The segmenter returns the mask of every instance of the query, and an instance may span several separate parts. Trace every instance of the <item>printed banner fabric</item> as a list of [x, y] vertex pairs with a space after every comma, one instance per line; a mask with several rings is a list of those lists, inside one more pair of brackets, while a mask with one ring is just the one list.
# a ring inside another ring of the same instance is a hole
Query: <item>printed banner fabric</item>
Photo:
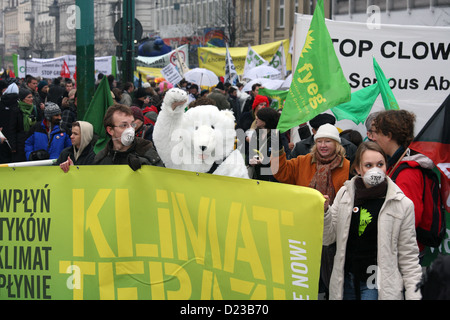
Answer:
[[[400, 109], [411, 111], [416, 114], [415, 135], [419, 132], [446, 98], [449, 92], [450, 86], [449, 62], [450, 56], [450, 27], [413, 26], [381, 24], [375, 28], [372, 23], [362, 23], [326, 20], [326, 25], [332, 39], [337, 57], [353, 92], [357, 91], [376, 83], [377, 78], [374, 71], [373, 62], [374, 57], [382, 68]], [[311, 15], [304, 15], [296, 14], [293, 36], [293, 63], [297, 63], [311, 23]], [[375, 112], [385, 110], [382, 95], [378, 95], [371, 112]], [[366, 133], [365, 129], [362, 125], [361, 132]]]
[[[42, 59], [34, 58], [26, 62], [17, 55], [16, 54], [14, 61], [14, 67], [16, 71], [16, 75], [21, 78], [25, 78], [26, 73], [35, 77], [41, 77], [45, 79], [49, 78], [52, 79], [60, 76], [65, 62], [69, 70], [68, 71], [72, 76], [76, 71], [76, 55], [67, 55], [49, 59]], [[95, 57], [95, 78], [100, 73], [108, 75], [117, 73], [116, 57], [114, 56]]]
[[[209, 69], [219, 76], [224, 76], [225, 74], [226, 48], [216, 48], [198, 47], [199, 67]], [[234, 47], [228, 48], [236, 70], [238, 75], [243, 75], [245, 63], [247, 57], [248, 47]], [[270, 61], [277, 52], [280, 45], [280, 41], [250, 47], [265, 60]], [[292, 63], [291, 56], [288, 52], [289, 48], [289, 40], [286, 39], [282, 41], [286, 57], [286, 66], [287, 70], [291, 70]]]
[[0, 299], [166, 299], [171, 300], [198, 299], [317, 299], [323, 228], [323, 196], [314, 189], [283, 184], [262, 182], [147, 166], [135, 172], [125, 166], [89, 166], [73, 167], [66, 175], [59, 167], [19, 168], [0, 168]]
[[350, 101], [351, 97], [350, 86], [345, 78], [338, 60], [334, 51], [334, 48], [324, 20], [323, 5], [322, 1], [318, 0], [305, 44], [302, 50], [292, 82], [277, 128], [280, 132], [284, 132], [302, 123], [309, 121], [317, 115], [325, 111], [342, 103]]

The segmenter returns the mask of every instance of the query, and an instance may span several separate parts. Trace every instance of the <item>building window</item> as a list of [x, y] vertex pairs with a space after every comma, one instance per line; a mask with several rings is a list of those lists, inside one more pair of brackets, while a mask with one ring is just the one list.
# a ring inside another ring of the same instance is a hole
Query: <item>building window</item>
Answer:
[[271, 0], [266, 0], [266, 29], [270, 29], [270, 15], [271, 9], [270, 4], [271, 6]]
[[279, 0], [279, 26], [280, 28], [284, 28], [285, 20], [285, 1], [283, 0]]

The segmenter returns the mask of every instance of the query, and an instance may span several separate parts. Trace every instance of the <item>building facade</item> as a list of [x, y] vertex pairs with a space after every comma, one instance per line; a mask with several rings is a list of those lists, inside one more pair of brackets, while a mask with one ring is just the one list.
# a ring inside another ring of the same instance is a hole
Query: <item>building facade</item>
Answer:
[[369, 19], [374, 19], [374, 13], [381, 24], [418, 25], [429, 26], [450, 26], [450, 0], [357, 0], [332, 0], [332, 19], [340, 21], [365, 22]]
[[[159, 36], [165, 40], [167, 44], [174, 46], [189, 43], [194, 50], [197, 46], [212, 45], [222, 46], [227, 42], [229, 46], [243, 47], [273, 42], [291, 38], [296, 13], [313, 14], [317, 0], [135, 0], [135, 16], [141, 23], [143, 30], [143, 38]], [[76, 32], [77, 22], [75, 0], [0, 0], [0, 45], [1, 67], [7, 67], [6, 62], [11, 62], [13, 54], [17, 53], [24, 57], [48, 58], [76, 53]], [[450, 26], [450, 0], [324, 0], [325, 17], [336, 20], [364, 22], [375, 12], [380, 15], [381, 23], [444, 26]], [[123, 0], [95, 0], [94, 4], [95, 52], [96, 56], [116, 55], [117, 42], [114, 35], [114, 25], [122, 15]]]

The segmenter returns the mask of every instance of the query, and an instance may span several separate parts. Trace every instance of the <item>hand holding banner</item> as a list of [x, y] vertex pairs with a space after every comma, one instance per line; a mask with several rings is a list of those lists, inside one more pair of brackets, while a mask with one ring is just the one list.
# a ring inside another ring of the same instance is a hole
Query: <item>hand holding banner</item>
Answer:
[[0, 192], [0, 238], [2, 249], [0, 253], [0, 299], [57, 299], [96, 300], [101, 299], [206, 300], [219, 299], [236, 300], [259, 299], [317, 299], [323, 231], [323, 196], [314, 189], [284, 184], [269, 183], [148, 166], [144, 166], [134, 173], [128, 166], [82, 166], [65, 174], [59, 167], [0, 169], [0, 180], [6, 182]]

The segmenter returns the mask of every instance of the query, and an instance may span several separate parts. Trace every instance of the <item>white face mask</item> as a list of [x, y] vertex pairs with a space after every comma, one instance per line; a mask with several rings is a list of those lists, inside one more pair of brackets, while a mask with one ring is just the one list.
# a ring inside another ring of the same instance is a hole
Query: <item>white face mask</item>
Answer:
[[121, 136], [121, 141], [124, 146], [129, 146], [133, 143], [135, 136], [135, 131], [133, 127], [130, 127], [123, 131], [123, 132]]
[[372, 187], [376, 186], [383, 182], [385, 180], [386, 176], [385, 172], [381, 169], [377, 167], [374, 167], [369, 170], [364, 174], [363, 179], [366, 184]]

